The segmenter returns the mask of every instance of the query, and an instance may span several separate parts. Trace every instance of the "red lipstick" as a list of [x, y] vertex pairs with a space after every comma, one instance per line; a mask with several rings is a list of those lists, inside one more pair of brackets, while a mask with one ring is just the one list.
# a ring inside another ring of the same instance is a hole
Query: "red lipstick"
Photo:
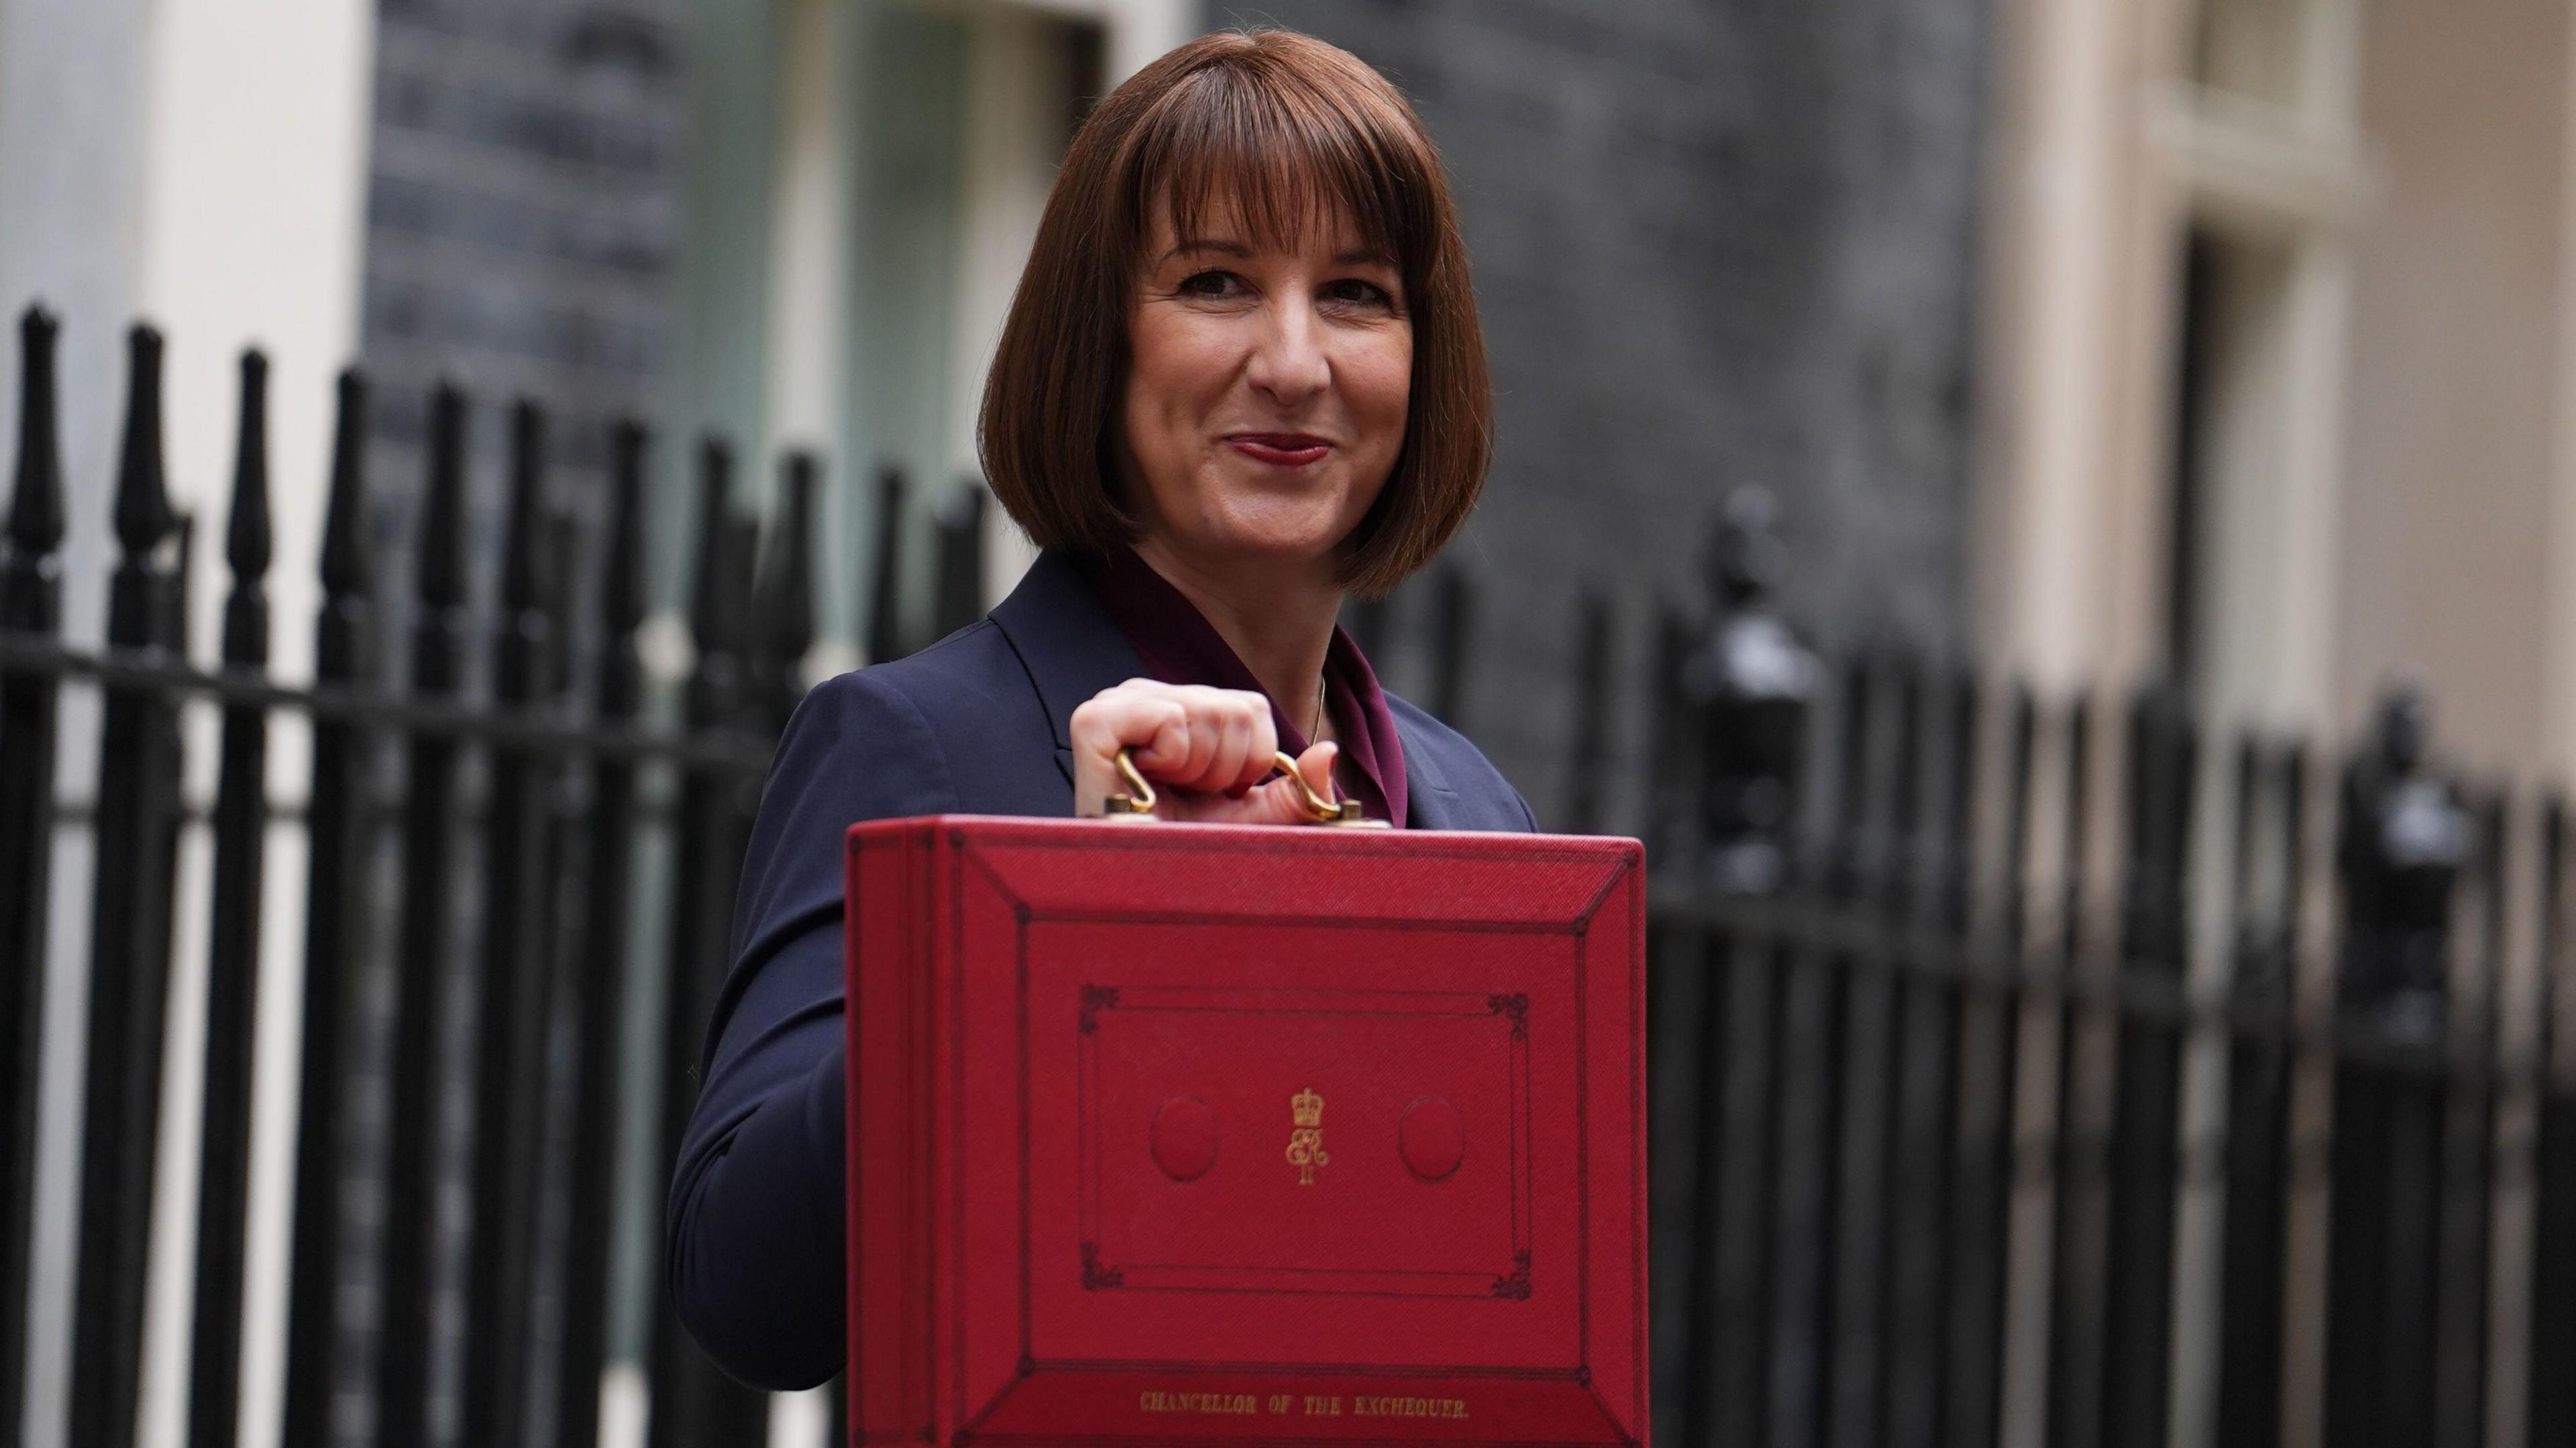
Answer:
[[1311, 435], [1292, 433], [1231, 434], [1225, 441], [1237, 451], [1260, 462], [1283, 467], [1302, 467], [1321, 460], [1332, 450], [1329, 441]]

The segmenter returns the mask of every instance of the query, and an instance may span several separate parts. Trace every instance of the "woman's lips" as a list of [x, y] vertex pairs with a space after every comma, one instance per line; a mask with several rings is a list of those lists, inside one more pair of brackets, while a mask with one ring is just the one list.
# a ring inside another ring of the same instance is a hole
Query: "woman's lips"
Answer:
[[1330, 452], [1332, 446], [1323, 439], [1301, 434], [1239, 434], [1227, 437], [1226, 442], [1240, 453], [1261, 462], [1282, 467], [1302, 467], [1321, 460]]

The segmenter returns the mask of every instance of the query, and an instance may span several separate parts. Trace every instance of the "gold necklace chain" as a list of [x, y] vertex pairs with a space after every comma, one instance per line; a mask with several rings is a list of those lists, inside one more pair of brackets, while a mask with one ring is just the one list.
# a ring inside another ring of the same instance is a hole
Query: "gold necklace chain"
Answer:
[[1325, 705], [1326, 677], [1319, 674], [1317, 699], [1313, 718], [1310, 724], [1307, 741], [1310, 746], [1317, 741], [1320, 731], [1321, 718]]

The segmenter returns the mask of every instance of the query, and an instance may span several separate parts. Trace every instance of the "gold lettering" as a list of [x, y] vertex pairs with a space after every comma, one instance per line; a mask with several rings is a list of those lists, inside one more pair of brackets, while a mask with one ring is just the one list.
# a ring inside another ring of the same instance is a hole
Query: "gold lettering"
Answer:
[[[1145, 1413], [1209, 1416], [1226, 1416], [1297, 1413], [1312, 1417], [1336, 1417], [1345, 1415], [1344, 1400], [1340, 1395], [1276, 1394], [1265, 1396], [1246, 1393], [1147, 1390], [1139, 1393], [1138, 1408]], [[1351, 1416], [1467, 1420], [1471, 1415], [1464, 1399], [1360, 1394], [1349, 1399]]]
[[1354, 1399], [1354, 1415], [1359, 1416], [1415, 1417], [1466, 1419], [1469, 1415], [1466, 1402], [1460, 1399], [1381, 1396], [1361, 1396]]
[[1261, 1410], [1261, 1400], [1253, 1394], [1190, 1392], [1176, 1393], [1150, 1390], [1139, 1394], [1139, 1411], [1154, 1413], [1209, 1415], [1257, 1415]]

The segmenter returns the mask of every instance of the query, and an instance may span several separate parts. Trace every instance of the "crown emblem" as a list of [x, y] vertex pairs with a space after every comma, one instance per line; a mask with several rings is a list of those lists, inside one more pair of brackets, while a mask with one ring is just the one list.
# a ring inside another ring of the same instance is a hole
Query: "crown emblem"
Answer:
[[1308, 1087], [1295, 1094], [1291, 1099], [1293, 1126], [1304, 1128], [1320, 1127], [1325, 1099]]
[[1291, 1098], [1293, 1128], [1285, 1154], [1287, 1162], [1299, 1170], [1298, 1185], [1309, 1186], [1314, 1185], [1316, 1168], [1329, 1164], [1330, 1159], [1323, 1147], [1321, 1121], [1324, 1099], [1310, 1087], [1302, 1089]]

